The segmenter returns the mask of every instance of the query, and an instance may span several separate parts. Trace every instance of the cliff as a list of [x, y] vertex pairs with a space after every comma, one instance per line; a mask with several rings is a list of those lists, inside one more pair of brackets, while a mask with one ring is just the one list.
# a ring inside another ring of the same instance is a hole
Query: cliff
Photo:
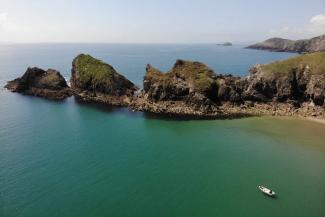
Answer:
[[293, 100], [299, 103], [310, 101], [314, 103], [315, 105], [324, 106], [325, 92], [325, 52], [318, 52], [304, 55], [288, 59], [289, 60], [279, 61], [265, 65], [256, 65], [250, 70], [252, 75], [245, 79], [247, 84], [244, 91], [243, 97], [253, 99], [251, 100], [265, 101], [270, 100], [283, 102], [289, 100]]
[[252, 49], [268, 50], [272, 51], [283, 52], [289, 52], [308, 53], [321, 51], [325, 51], [325, 35], [323, 35], [311, 39], [305, 40], [297, 40], [297, 41], [279, 38], [272, 38], [267, 40], [263, 42], [248, 46], [247, 48]]
[[124, 106], [128, 104], [132, 99], [134, 93], [138, 88], [130, 81], [123, 76], [118, 73], [112, 66], [100, 60], [96, 59], [89, 55], [80, 54], [73, 60], [72, 67], [71, 87], [74, 89], [75, 94], [79, 100], [86, 101], [90, 101], [101, 102], [107, 104]]
[[320, 52], [305, 55], [265, 65], [257, 65], [251, 68], [251, 72], [250, 76], [244, 78], [234, 77], [230, 75], [218, 75], [202, 63], [178, 60], [170, 71], [163, 73], [149, 65], [147, 67], [143, 85], [144, 87], [143, 91], [131, 105], [133, 109], [137, 110], [163, 114], [188, 115], [207, 117], [235, 117], [249, 115], [291, 115], [324, 116], [325, 98], [325, 52]]
[[72, 94], [64, 78], [58, 71], [51, 69], [45, 71], [39, 68], [28, 68], [22, 77], [16, 79], [12, 81], [9, 81], [5, 87], [9, 90], [13, 92], [17, 92], [22, 93], [28, 95], [32, 95], [46, 98], [56, 100], [62, 100], [72, 95]]

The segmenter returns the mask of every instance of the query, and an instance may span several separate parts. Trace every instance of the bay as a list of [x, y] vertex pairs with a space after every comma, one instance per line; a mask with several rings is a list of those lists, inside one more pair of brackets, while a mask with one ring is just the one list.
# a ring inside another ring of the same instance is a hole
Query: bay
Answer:
[[[261, 117], [232, 120], [188, 120], [166, 119], [121, 109], [90, 105], [79, 104], [72, 97], [62, 103], [11, 93], [1, 88], [0, 95], [0, 216], [8, 217], [19, 216], [29, 217], [48, 216], [112, 216], [116, 217], [157, 216], [267, 216], [298, 216], [325, 217], [325, 125], [301, 119]], [[198, 60], [206, 63], [217, 72], [246, 76], [250, 66], [256, 63], [264, 63], [287, 58], [297, 54], [264, 52], [243, 49], [243, 46], [223, 47], [212, 45], [165, 45], [99, 44], [17, 44], [0, 46], [0, 83], [2, 87], [6, 81], [21, 75], [29, 65], [60, 70], [69, 79], [72, 59], [79, 53], [89, 53], [96, 57], [108, 62], [124, 75], [140, 86], [145, 70], [145, 65], [149, 63], [165, 71], [171, 68], [176, 59]], [[279, 194], [275, 200], [264, 196], [256, 187], [260, 184], [269, 186]]]

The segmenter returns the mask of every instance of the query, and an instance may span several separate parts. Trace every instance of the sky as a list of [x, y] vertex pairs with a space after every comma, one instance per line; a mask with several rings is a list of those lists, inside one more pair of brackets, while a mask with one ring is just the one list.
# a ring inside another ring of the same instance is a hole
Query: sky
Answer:
[[294, 39], [303, 39], [325, 34], [325, 0], [271, 0], [267, 1], [257, 0], [87, 0], [0, 0], [0, 42], [35, 43], [58, 42], [113, 43], [219, 43], [227, 41], [238, 43], [261, 41], [271, 37], [280, 37]]

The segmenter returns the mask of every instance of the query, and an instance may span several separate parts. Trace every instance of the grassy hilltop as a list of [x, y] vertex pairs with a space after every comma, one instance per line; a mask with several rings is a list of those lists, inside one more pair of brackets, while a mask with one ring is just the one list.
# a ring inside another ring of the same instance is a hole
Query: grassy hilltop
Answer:
[[325, 52], [319, 52], [315, 53], [307, 54], [295, 57], [282, 61], [278, 61], [268, 64], [262, 66], [262, 70], [264, 71], [265, 75], [271, 74], [276, 75], [276, 74], [280, 75], [284, 75], [297, 69], [303, 69], [307, 67], [308, 66], [311, 73], [315, 75], [320, 74], [325, 74]]

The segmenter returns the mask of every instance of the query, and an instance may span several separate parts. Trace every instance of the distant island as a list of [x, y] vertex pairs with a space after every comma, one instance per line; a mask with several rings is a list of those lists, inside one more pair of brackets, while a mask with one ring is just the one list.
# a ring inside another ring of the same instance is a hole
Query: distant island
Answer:
[[250, 70], [250, 75], [242, 78], [229, 75], [217, 74], [203, 63], [181, 60], [177, 60], [172, 69], [165, 73], [148, 64], [146, 68], [146, 73], [144, 77], [142, 90], [135, 85], [129, 80], [120, 74], [110, 65], [89, 55], [81, 54], [76, 57], [72, 63], [71, 87], [69, 87], [60, 73], [52, 69], [45, 71], [38, 68], [28, 68], [23, 76], [7, 83], [5, 87], [13, 92], [17, 92], [29, 95], [33, 95], [56, 100], [62, 100], [73, 95], [80, 101], [127, 107], [134, 111], [141, 111], [163, 115], [171, 115], [201, 118], [234, 118], [238, 117], [267, 115], [278, 116], [295, 116], [325, 118], [325, 51], [303, 55], [286, 60], [264, 65], [255, 65]]
[[315, 37], [311, 39], [303, 40], [293, 40], [278, 38], [272, 38], [260, 43], [254, 44], [247, 47], [245, 48], [252, 49], [267, 50], [279, 52], [287, 52], [308, 53], [321, 51], [325, 51], [325, 35]]
[[224, 42], [226, 43], [222, 43], [216, 44], [219, 46], [230, 46], [234, 45], [230, 42]]

